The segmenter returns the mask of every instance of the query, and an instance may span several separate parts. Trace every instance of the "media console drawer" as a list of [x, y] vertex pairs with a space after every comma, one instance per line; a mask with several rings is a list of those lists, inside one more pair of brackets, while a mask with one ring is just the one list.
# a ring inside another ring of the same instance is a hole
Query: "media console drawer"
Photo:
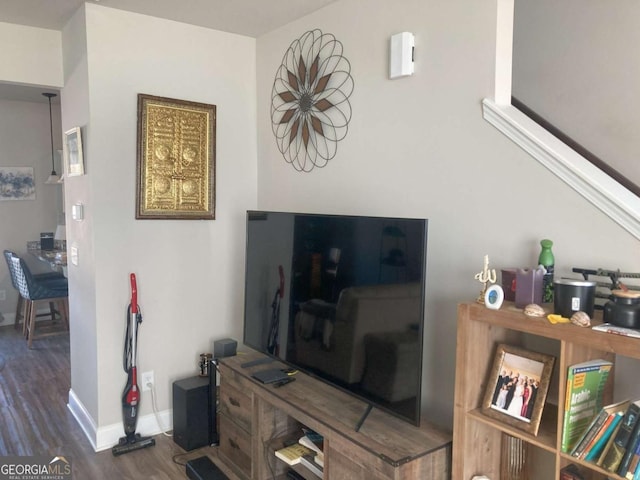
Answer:
[[250, 396], [237, 389], [232, 382], [221, 382], [220, 389], [220, 414], [226, 416], [242, 428], [251, 435], [252, 429], [251, 409], [252, 401]]
[[251, 476], [251, 435], [245, 431], [224, 415], [220, 415], [219, 421], [220, 429], [219, 454], [228, 458], [230, 462], [243, 472], [247, 477]]

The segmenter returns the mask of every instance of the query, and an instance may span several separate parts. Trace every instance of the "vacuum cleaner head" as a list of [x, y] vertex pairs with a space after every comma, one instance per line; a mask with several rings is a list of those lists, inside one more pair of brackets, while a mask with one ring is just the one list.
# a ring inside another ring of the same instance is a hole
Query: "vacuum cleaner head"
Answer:
[[151, 437], [142, 437], [137, 433], [133, 438], [129, 437], [121, 437], [118, 444], [112, 448], [112, 452], [113, 456], [117, 456], [137, 450], [153, 446], [155, 445], [155, 439]]

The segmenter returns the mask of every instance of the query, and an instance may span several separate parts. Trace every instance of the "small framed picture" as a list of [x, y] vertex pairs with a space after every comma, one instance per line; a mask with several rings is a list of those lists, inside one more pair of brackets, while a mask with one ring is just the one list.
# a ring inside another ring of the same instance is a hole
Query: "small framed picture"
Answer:
[[64, 134], [63, 150], [65, 163], [65, 176], [70, 177], [84, 175], [84, 169], [82, 145], [81, 135], [81, 131], [80, 127], [74, 127], [74, 128], [67, 130]]
[[521, 348], [502, 344], [498, 345], [488, 380], [482, 410], [485, 415], [527, 432], [533, 435], [537, 435], [555, 361], [555, 357], [549, 355], [528, 351]]

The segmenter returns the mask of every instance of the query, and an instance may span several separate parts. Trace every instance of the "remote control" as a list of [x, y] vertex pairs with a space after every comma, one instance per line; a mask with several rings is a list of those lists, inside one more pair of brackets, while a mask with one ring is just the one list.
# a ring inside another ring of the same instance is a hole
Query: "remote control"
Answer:
[[242, 364], [241, 365], [242, 368], [246, 368], [254, 366], [273, 362], [274, 361], [272, 358], [266, 357], [246, 362]]

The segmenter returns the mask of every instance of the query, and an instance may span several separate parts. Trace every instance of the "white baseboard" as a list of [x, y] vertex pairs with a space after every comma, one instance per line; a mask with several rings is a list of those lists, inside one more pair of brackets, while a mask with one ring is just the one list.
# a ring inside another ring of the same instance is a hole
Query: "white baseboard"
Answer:
[[[69, 394], [69, 400], [67, 406], [82, 429], [90, 443], [93, 449], [97, 452], [109, 449], [118, 443], [120, 437], [124, 436], [124, 432], [122, 423], [113, 424], [97, 428], [95, 422], [89, 413], [75, 394], [71, 388]], [[143, 436], [151, 436], [163, 433], [155, 414], [152, 413], [138, 418], [136, 431]], [[172, 429], [172, 410], [169, 409], [158, 413], [159, 420], [166, 432]]]

